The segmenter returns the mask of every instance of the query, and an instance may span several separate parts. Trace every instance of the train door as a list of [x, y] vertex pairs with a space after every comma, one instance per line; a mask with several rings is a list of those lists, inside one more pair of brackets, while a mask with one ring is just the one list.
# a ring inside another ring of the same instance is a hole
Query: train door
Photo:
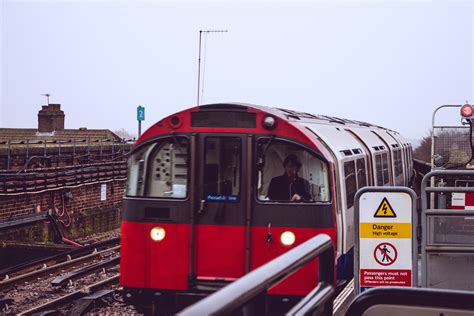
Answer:
[[197, 169], [198, 179], [196, 192], [197, 196], [196, 211], [195, 209], [194, 260], [195, 274], [198, 280], [236, 279], [245, 273], [245, 247], [246, 243], [245, 236], [245, 210], [248, 194], [246, 189], [248, 164], [247, 135], [233, 135], [199, 134], [198, 139], [198, 158]]

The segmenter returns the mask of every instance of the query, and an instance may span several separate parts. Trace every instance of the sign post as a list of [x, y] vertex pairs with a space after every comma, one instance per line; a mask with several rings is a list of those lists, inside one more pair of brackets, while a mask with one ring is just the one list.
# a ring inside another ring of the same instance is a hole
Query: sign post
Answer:
[[138, 137], [142, 136], [141, 135], [141, 121], [145, 120], [145, 108], [140, 105], [140, 106], [137, 107], [137, 112], [138, 130]]
[[356, 234], [355, 257], [355, 269], [354, 278], [356, 293], [360, 293], [372, 287], [385, 286], [417, 287], [417, 253], [416, 224], [416, 195], [414, 191], [405, 187], [365, 187], [358, 191], [355, 197], [355, 220]]

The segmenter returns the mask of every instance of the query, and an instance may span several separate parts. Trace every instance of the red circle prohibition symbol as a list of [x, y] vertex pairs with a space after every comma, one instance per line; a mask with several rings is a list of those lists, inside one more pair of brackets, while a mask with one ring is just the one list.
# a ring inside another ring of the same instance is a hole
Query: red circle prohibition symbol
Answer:
[[384, 266], [388, 266], [392, 264], [396, 261], [397, 257], [398, 254], [396, 249], [392, 244], [385, 242], [381, 243], [375, 247], [374, 253], [374, 257], [377, 263]]

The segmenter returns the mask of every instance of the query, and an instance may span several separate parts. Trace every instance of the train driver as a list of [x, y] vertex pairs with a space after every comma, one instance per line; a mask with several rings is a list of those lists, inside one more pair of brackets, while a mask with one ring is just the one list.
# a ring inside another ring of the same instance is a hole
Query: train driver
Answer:
[[298, 157], [294, 154], [290, 154], [285, 159], [283, 163], [284, 171], [283, 175], [272, 178], [269, 187], [267, 196], [270, 200], [300, 202], [301, 201], [310, 201], [311, 197], [309, 187], [309, 182], [303, 178], [297, 176], [302, 165]]

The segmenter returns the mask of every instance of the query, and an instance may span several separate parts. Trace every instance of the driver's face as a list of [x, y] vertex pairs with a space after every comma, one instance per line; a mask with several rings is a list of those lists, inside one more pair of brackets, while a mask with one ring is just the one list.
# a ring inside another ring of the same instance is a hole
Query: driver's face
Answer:
[[285, 166], [285, 171], [289, 178], [290, 177], [295, 177], [297, 175], [298, 171], [298, 167], [290, 162]]

